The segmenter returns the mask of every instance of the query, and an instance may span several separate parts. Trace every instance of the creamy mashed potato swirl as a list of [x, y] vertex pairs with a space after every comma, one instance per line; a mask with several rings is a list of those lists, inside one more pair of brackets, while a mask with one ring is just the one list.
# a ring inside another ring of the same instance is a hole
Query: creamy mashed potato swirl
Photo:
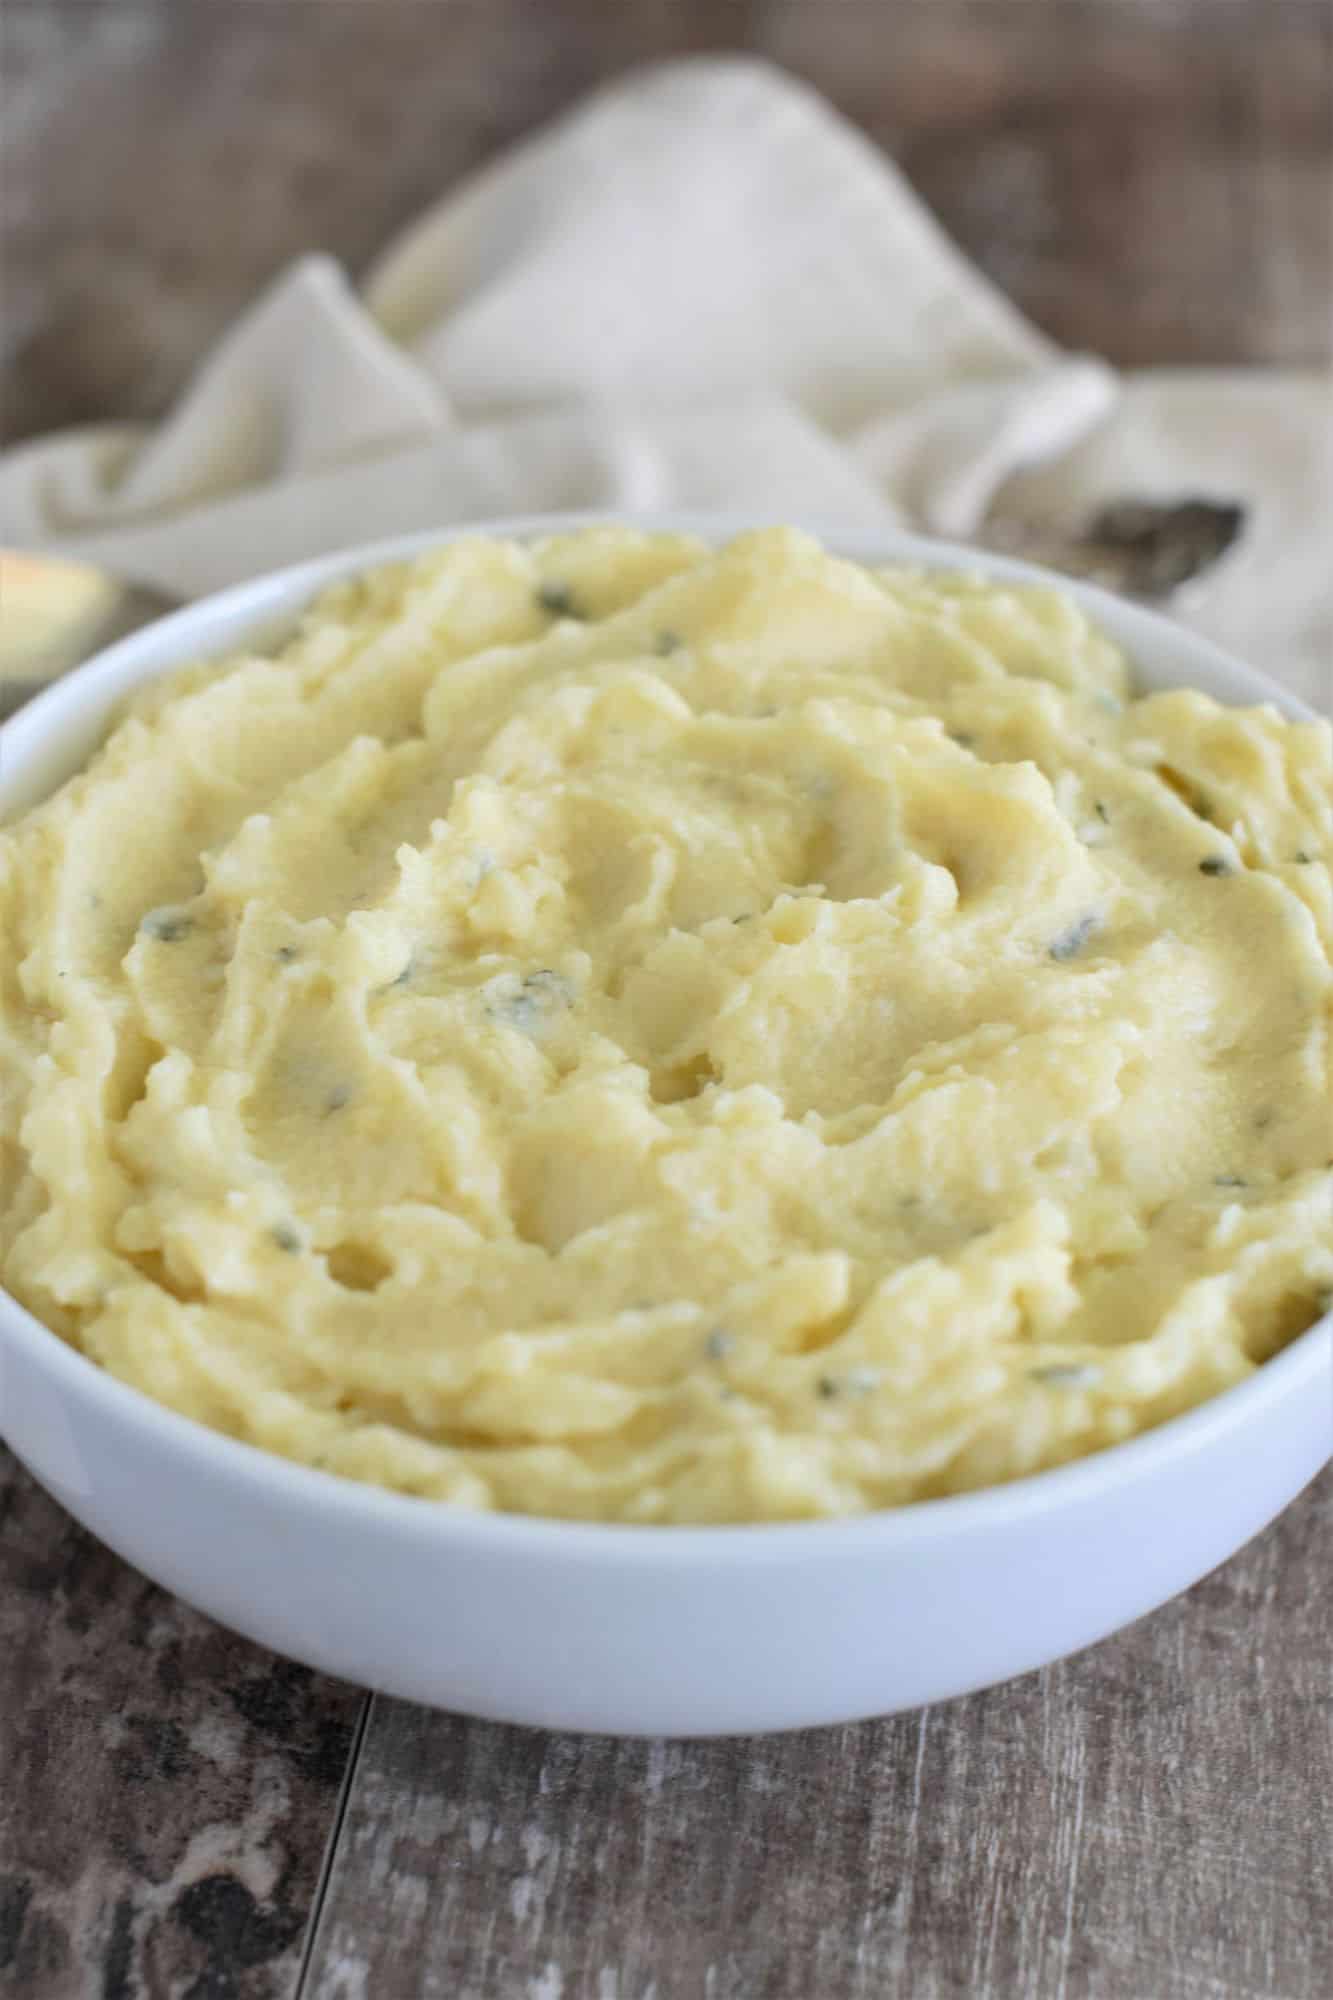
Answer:
[[476, 538], [328, 591], [286, 645], [194, 669], [148, 688], [84, 773], [0, 835], [0, 1277], [37, 1316], [127, 1383], [223, 1432], [344, 1475], [471, 1506], [647, 1523], [843, 1515], [1007, 1480], [1126, 1438], [1244, 1378], [1323, 1311], [1333, 1282], [1331, 731], [1182, 691], [1132, 699], [1124, 659], [1063, 593], [847, 564], [791, 530], [748, 535], [725, 549], [610, 527], [523, 546]]

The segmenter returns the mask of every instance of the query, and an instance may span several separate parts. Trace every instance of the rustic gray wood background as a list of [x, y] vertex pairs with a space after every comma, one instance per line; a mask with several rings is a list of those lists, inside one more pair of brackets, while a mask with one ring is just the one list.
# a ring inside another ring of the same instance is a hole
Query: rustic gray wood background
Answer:
[[[233, 1639], [137, 1577], [71, 1525], [0, 1451], [0, 1991], [36, 2000], [680, 2000], [1308, 2000], [1328, 1993], [1333, 1952], [1333, 1610], [1329, 1583], [1333, 1480], [1327, 1475], [1250, 1548], [1179, 1601], [1087, 1656], [946, 1708], [846, 1730], [719, 1744], [611, 1744], [473, 1724], [360, 1695]], [[759, 48], [813, 80], [893, 154], [964, 246], [1054, 336], [1123, 361], [1327, 362], [1333, 229], [1333, 10], [1326, 0], [443, 0], [3, 0], [2, 427], [9, 438], [88, 418], [158, 412], [215, 333], [292, 253], [318, 243], [359, 268], [386, 236], [467, 167], [619, 68], [675, 49]]]

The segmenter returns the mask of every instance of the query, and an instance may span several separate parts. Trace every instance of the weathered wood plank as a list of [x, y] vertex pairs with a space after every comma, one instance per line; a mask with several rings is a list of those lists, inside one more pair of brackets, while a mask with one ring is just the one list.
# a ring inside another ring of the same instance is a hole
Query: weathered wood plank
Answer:
[[824, 9], [802, 0], [775, 0], [766, 47], [817, 86], [893, 155], [952, 235], [1037, 323], [1070, 348], [1094, 350], [1125, 366], [1252, 361], [1320, 366], [1328, 361], [1333, 265], [1328, 193], [1333, 165], [1333, 9], [1320, 0], [991, 0], [886, 8], [864, 0], [836, 0]]
[[475, 0], [5, 0], [5, 193], [0, 239], [5, 288], [3, 436], [19, 437], [74, 420], [158, 413], [220, 330], [289, 257], [322, 246], [359, 270], [388, 236], [479, 160], [636, 61], [719, 46], [765, 52], [814, 82], [895, 156], [956, 238], [1057, 339], [1129, 362], [1262, 360], [1317, 363], [1327, 357], [1333, 17], [1325, 0], [938, 0], [929, 5], [831, 0]]
[[939, 1709], [861, 1727], [778, 1738], [673, 1744], [578, 1739], [465, 1722], [388, 1701], [374, 1704], [301, 2000], [865, 2000], [1009, 2000], [1017, 1994], [1079, 2000], [1314, 2000], [1325, 1993], [1333, 1928], [1333, 1605], [1327, 1557], [1333, 1528], [1333, 1476], [1325, 1476], [1277, 1525], [1195, 1590], [1108, 1644], [1046, 1672]]
[[0, 1446], [0, 1990], [22, 2000], [136, 2000], [140, 1994], [194, 2000], [282, 2000], [295, 1982], [310, 1909], [362, 1696], [238, 1640], [146, 1582], [76, 1527]]

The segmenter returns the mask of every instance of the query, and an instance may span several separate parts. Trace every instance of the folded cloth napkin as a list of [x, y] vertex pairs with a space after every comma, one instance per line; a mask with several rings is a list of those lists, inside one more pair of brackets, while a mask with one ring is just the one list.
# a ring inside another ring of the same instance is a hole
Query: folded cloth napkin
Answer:
[[1105, 498], [1205, 495], [1247, 503], [1249, 532], [1181, 613], [1325, 708], [1333, 707], [1333, 454], [1327, 381], [1275, 371], [1151, 371], [1123, 377], [1093, 357], [1063, 355], [959, 255], [890, 163], [808, 89], [760, 61], [726, 58], [669, 63], [626, 77], [468, 181], [389, 247], [358, 293], [331, 259], [311, 254], [287, 269], [224, 338], [159, 429], [108, 424], [35, 441], [0, 458], [0, 538], [88, 558], [140, 581], [190, 596], [315, 553], [399, 532], [535, 510], [710, 508], [863, 533], [897, 523], [966, 540], [991, 512], [1071, 529]]

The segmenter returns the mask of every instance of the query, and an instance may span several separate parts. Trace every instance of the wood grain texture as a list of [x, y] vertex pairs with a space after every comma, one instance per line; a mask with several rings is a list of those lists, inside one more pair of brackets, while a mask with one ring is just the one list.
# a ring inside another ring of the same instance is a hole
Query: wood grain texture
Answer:
[[1326, 1476], [1238, 1559], [1121, 1637], [1058, 1667], [939, 1709], [858, 1727], [763, 1739], [671, 1744], [570, 1738], [467, 1722], [383, 1700], [374, 1703], [301, 2000], [832, 2000], [1014, 2000], [1313, 2000], [1325, 1994], [1333, 1920], [1333, 1609], [1326, 1572], [1333, 1525], [1333, 1477]]
[[5, 284], [2, 434], [14, 438], [78, 420], [159, 413], [217, 334], [290, 257], [316, 245], [360, 271], [389, 235], [475, 164], [602, 81], [645, 59], [724, 47], [766, 53], [817, 85], [895, 157], [956, 238], [1053, 336], [1124, 362], [1266, 360], [1320, 364], [1328, 355], [1330, 289], [1329, 178], [1333, 149], [1333, 9], [1326, 0], [94, 0], [91, 0], [6, 0], [0, 19], [6, 103], [0, 245]]
[[0, 1446], [0, 1990], [22, 2000], [132, 2000], [142, 1994], [183, 2000], [282, 2000], [294, 1986], [325, 1843], [363, 1696], [237, 1640], [142, 1579], [72, 1523]]
[[837, 0], [825, 11], [796, 0], [776, 0], [768, 45], [773, 55], [804, 74], [894, 154], [950, 232], [1035, 321], [1069, 347], [1098, 352], [1123, 365], [1244, 361], [1322, 365], [1329, 359], [1333, 258], [1329, 192], [1333, 170], [1333, 7], [1320, 0], [986, 0], [884, 10], [862, 0]]
[[[234, 1640], [140, 1580], [70, 1524], [0, 1453], [0, 1991], [30, 2000], [443, 2000], [1253, 2000], [1323, 2000], [1333, 1932], [1332, 1476], [1216, 1576], [1119, 1639], [1044, 1674], [918, 1717], [777, 1740], [669, 1746], [582, 1741], [477, 1725], [375, 1701], [322, 1900], [316, 1886], [361, 1697]], [[896, 157], [960, 243], [1055, 337], [1124, 361], [1328, 361], [1333, 153], [1333, 5], [1325, 0], [472, 0], [4, 0], [0, 8], [0, 433], [161, 411], [221, 328], [294, 253], [322, 245], [359, 272], [387, 237], [471, 166], [630, 63], [689, 50], [752, 48], [806, 76]]]

